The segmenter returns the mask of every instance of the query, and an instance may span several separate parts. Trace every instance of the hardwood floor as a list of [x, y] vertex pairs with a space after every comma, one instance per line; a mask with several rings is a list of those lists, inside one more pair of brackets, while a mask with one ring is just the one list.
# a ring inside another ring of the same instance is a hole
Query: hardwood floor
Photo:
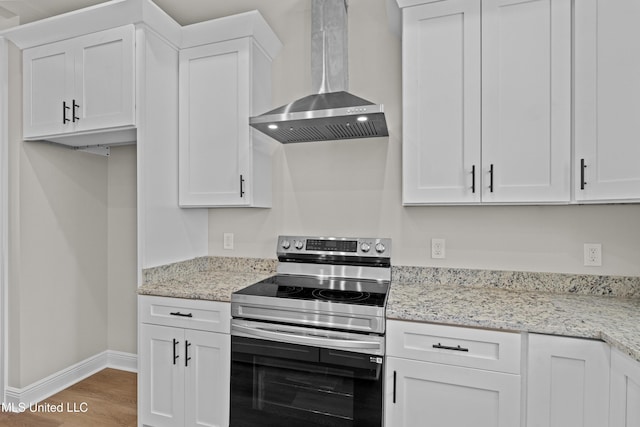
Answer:
[[[54, 395], [35, 406], [28, 408], [22, 413], [0, 412], [0, 426], [15, 427], [123, 427], [137, 426], [137, 377], [135, 373], [128, 372], [112, 369], [105, 369], [88, 378]], [[63, 412], [56, 412], [59, 408]]]

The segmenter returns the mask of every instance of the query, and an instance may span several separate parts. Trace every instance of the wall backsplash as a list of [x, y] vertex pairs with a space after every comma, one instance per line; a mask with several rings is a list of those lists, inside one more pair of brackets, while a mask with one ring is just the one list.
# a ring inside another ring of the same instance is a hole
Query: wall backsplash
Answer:
[[604, 276], [577, 274], [549, 273], [513, 271], [485, 270], [478, 270], [453, 268], [410, 267], [398, 266], [392, 268], [392, 279], [394, 283], [403, 284], [428, 283], [446, 285], [481, 287], [488, 287], [519, 291], [565, 293], [632, 298], [640, 298], [640, 277], [628, 276]]

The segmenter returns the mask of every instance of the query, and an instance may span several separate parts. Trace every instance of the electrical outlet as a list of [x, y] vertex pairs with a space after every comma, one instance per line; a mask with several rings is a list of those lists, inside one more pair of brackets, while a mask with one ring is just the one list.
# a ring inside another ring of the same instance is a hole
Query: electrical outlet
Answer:
[[436, 259], [444, 259], [445, 257], [445, 239], [438, 238], [435, 238], [431, 239], [431, 258]]
[[223, 249], [228, 250], [233, 250], [234, 248], [234, 234], [232, 233], [224, 233], [223, 236]]
[[597, 243], [584, 243], [584, 266], [602, 266], [602, 249], [601, 244]]

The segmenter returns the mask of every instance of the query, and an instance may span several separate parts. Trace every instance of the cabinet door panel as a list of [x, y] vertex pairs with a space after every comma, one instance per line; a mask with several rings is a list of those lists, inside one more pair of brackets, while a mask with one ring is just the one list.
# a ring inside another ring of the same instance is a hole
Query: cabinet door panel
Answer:
[[227, 427], [229, 422], [230, 346], [230, 336], [226, 334], [220, 334], [190, 330], [186, 330], [185, 339], [191, 344], [188, 351], [189, 365], [186, 369], [185, 388], [188, 392], [185, 396], [185, 426], [206, 426]]
[[249, 136], [249, 127], [247, 123], [249, 112], [249, 42], [245, 40], [218, 43], [184, 50], [180, 55], [180, 150], [179, 154], [180, 172], [180, 204], [184, 206], [233, 205], [244, 205], [250, 197], [241, 194], [241, 175], [245, 178], [242, 191], [252, 191], [248, 188]]
[[[389, 357], [387, 361], [387, 380], [385, 424], [396, 427], [423, 426], [427, 425], [457, 427], [465, 427], [469, 426], [486, 427], [518, 426], [520, 422], [520, 376], [437, 364]], [[396, 375], [394, 391], [394, 371]], [[395, 394], [395, 404], [393, 400]]]
[[609, 383], [609, 346], [603, 342], [572, 338], [531, 334], [529, 338], [529, 347], [527, 427], [599, 427], [606, 426], [608, 421]]
[[567, 0], [484, 0], [482, 4], [482, 103], [483, 125], [482, 131], [483, 201], [524, 203], [547, 202], [568, 202], [570, 197], [571, 53], [571, 2]]
[[[23, 137], [28, 138], [34, 136], [60, 133], [70, 125], [63, 122], [63, 116], [71, 120], [71, 99], [68, 95], [73, 92], [73, 81], [74, 63], [72, 54], [68, 50], [68, 43], [62, 43], [55, 46], [46, 46], [28, 49], [23, 52], [24, 92], [23, 121]], [[69, 110], [63, 111], [63, 101], [69, 106]]]
[[[575, 138], [576, 154], [575, 163], [576, 201], [640, 199], [640, 145], [638, 141], [640, 134], [640, 102], [640, 78], [640, 52], [635, 44], [640, 38], [640, 2], [633, 0], [583, 0], [575, 4], [575, 109]], [[581, 159], [585, 162], [583, 190], [579, 184], [583, 181]]]
[[[183, 349], [184, 333], [183, 329], [145, 324], [141, 324], [140, 329], [141, 358], [140, 363], [140, 380], [141, 384], [139, 397], [140, 403], [140, 420], [142, 424], [157, 426], [170, 426], [181, 425], [184, 419], [184, 356], [180, 350]], [[178, 341], [176, 345], [176, 360], [174, 364], [174, 340]]]
[[[480, 2], [451, 0], [414, 7], [404, 12], [403, 59], [403, 200], [404, 204], [480, 202], [480, 48]], [[476, 171], [474, 193], [473, 172], [474, 166]]]
[[132, 26], [126, 26], [86, 36], [78, 39], [78, 46], [76, 52], [76, 88], [74, 97], [80, 106], [79, 111], [80, 119], [75, 130], [79, 131], [133, 125], [135, 121], [134, 98], [134, 31]]
[[610, 420], [609, 427], [640, 427], [640, 363], [623, 354], [614, 348], [611, 355], [611, 373]]

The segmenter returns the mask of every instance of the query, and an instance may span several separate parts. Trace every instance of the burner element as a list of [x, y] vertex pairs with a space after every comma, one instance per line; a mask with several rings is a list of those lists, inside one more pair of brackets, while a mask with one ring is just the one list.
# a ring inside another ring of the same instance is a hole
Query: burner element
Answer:
[[343, 302], [358, 302], [367, 300], [370, 296], [370, 293], [366, 292], [355, 291], [351, 291], [328, 289], [315, 289], [312, 293], [313, 296], [317, 298], [330, 301]]
[[298, 286], [278, 286], [278, 288], [276, 292], [276, 296], [280, 297], [284, 296], [288, 296], [296, 294], [302, 291], [303, 289], [302, 287]]

